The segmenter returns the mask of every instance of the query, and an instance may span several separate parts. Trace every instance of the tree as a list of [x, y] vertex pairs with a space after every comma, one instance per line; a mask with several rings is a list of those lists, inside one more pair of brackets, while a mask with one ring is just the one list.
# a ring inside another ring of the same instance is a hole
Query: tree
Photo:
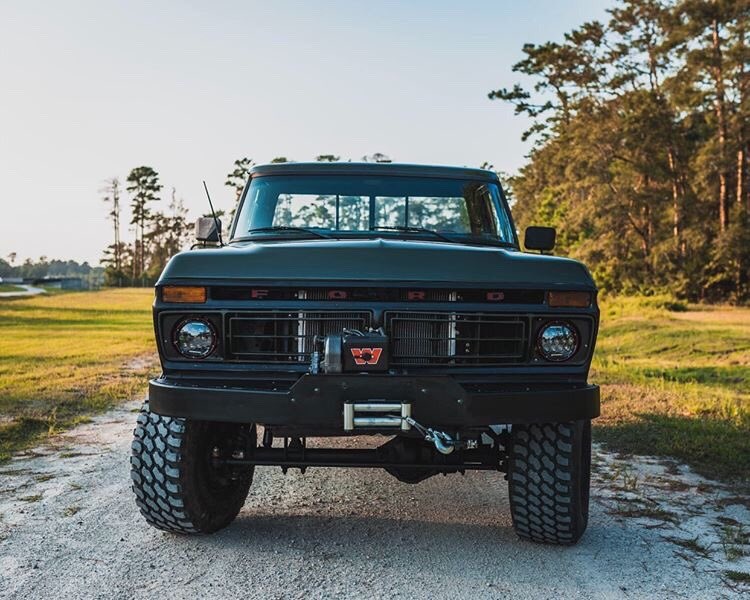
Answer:
[[251, 158], [244, 157], [234, 161], [233, 167], [234, 168], [226, 177], [225, 185], [231, 188], [235, 191], [235, 197], [238, 202], [248, 180], [250, 170], [255, 163]]
[[0, 259], [0, 278], [10, 277], [13, 273], [13, 269], [12, 265], [8, 262], [1, 258]]
[[340, 161], [340, 156], [338, 156], [331, 154], [322, 154], [317, 156], [315, 160], [318, 162], [336, 162]]
[[116, 286], [120, 287], [130, 283], [127, 273], [133, 270], [132, 260], [133, 256], [133, 248], [128, 244], [122, 241], [115, 244], [110, 244], [104, 249], [101, 264], [105, 266], [104, 274], [105, 284], [109, 286]]
[[362, 162], [388, 163], [392, 162], [390, 157], [384, 154], [379, 152], [375, 152], [374, 154], [362, 156]]
[[148, 263], [147, 274], [150, 279], [157, 278], [170, 258], [182, 250], [188, 244], [190, 233], [190, 227], [187, 217], [187, 210], [184, 206], [183, 198], [178, 198], [175, 188], [172, 188], [168, 214], [158, 212], [153, 215], [150, 228], [145, 237], [148, 253]]
[[559, 251], [587, 261], [601, 287], [618, 292], [674, 292], [689, 299], [741, 299], [749, 297], [750, 244], [745, 243], [748, 224], [747, 145], [749, 56], [746, 29], [750, 16], [749, 0], [620, 0], [611, 11], [608, 23], [586, 23], [565, 35], [564, 41], [524, 45], [524, 58], [512, 68], [533, 81], [530, 88], [517, 84], [490, 92], [488, 97], [513, 104], [517, 113], [531, 118], [532, 126], [523, 134], [535, 142], [527, 163], [511, 181], [514, 199], [514, 215], [519, 225], [549, 224], [558, 228]]
[[278, 163], [282, 163], [293, 162], [286, 158], [288, 157], [280, 156], [281, 157], [276, 157], [271, 160], [270, 162], [275, 164]]
[[[699, 107], [704, 121], [705, 141], [695, 153], [695, 166], [704, 175], [696, 179], [696, 187], [703, 196], [714, 198], [718, 229], [713, 240], [717, 248], [729, 248], [733, 240], [744, 239], [740, 231], [747, 226], [747, 189], [746, 170], [748, 139], [747, 122], [750, 115], [748, 104], [748, 61], [747, 24], [750, 20], [750, 3], [746, 0], [681, 0], [674, 8], [676, 27], [670, 40], [683, 63], [677, 87], [685, 104]], [[725, 271], [722, 277], [716, 270], [710, 276], [711, 285], [726, 294], [728, 289], [735, 288], [735, 298], [746, 295], [738, 290], [746, 288], [749, 252], [742, 252], [731, 261], [711, 260], [709, 264], [715, 269], [717, 265], [732, 266], [733, 272]], [[738, 227], [731, 227], [733, 219], [739, 222]]]
[[147, 224], [153, 216], [148, 204], [159, 200], [158, 194], [162, 189], [158, 174], [153, 168], [146, 166], [141, 166], [133, 169], [127, 177], [127, 191], [132, 195], [131, 208], [132, 215], [131, 223], [135, 228], [134, 254], [135, 258], [134, 263], [136, 270], [133, 274], [133, 279], [141, 278], [143, 286], [145, 283], [145, 276], [146, 262], [144, 238]]
[[108, 247], [112, 251], [111, 261], [112, 259], [111, 267], [116, 275], [117, 286], [122, 286], [122, 282], [123, 276], [121, 255], [123, 246], [120, 239], [120, 184], [117, 177], [112, 177], [106, 181], [105, 187], [101, 190], [104, 202], [110, 204], [110, 210], [107, 217], [112, 220], [113, 226], [113, 244]]
[[225, 185], [234, 189], [235, 193], [235, 202], [229, 214], [229, 223], [225, 224], [228, 228], [234, 219], [240, 198], [249, 178], [249, 174], [250, 170], [255, 163], [252, 159], [244, 157], [234, 161], [234, 170], [227, 175]]
[[730, 191], [729, 182], [731, 166], [728, 152], [729, 136], [729, 110], [727, 92], [728, 65], [726, 57], [727, 27], [736, 15], [736, 9], [742, 2], [737, 3], [720, 0], [684, 0], [675, 7], [675, 15], [679, 24], [672, 37], [672, 42], [684, 60], [682, 81], [690, 86], [689, 91], [693, 91], [712, 105], [715, 118], [715, 140], [717, 152], [714, 157], [718, 173], [718, 213], [720, 230], [725, 231], [729, 224], [730, 213], [729, 198]]

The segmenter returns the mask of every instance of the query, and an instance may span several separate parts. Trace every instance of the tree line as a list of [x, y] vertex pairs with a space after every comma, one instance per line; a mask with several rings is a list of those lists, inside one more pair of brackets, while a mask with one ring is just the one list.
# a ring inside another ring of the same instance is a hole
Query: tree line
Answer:
[[607, 22], [590, 21], [564, 35], [564, 41], [524, 45], [522, 58], [513, 69], [524, 76], [524, 82], [490, 92], [488, 98], [508, 102], [533, 122], [524, 135], [534, 142], [527, 164], [509, 181], [517, 225], [546, 224], [557, 227], [559, 251], [587, 262], [601, 288], [618, 293], [650, 293], [667, 290], [689, 300], [746, 301], [750, 298], [750, 188], [748, 166], [750, 134], [750, 0], [620, 0], [610, 12]]
[[[172, 187], [165, 211], [154, 208], [163, 205], [162, 199], [163, 186], [158, 172], [151, 166], [137, 166], [130, 171], [123, 185], [117, 177], [109, 177], [101, 191], [102, 197], [108, 206], [108, 217], [112, 225], [112, 242], [104, 250], [101, 262], [104, 266], [105, 284], [112, 286], [140, 286], [153, 285], [171, 256], [188, 247], [192, 241], [193, 224], [182, 199]], [[243, 157], [234, 161], [232, 169], [226, 176], [225, 185], [235, 192], [235, 201], [230, 211], [218, 210], [217, 217], [228, 216], [226, 227], [231, 222], [251, 169], [257, 163], [251, 158]], [[129, 200], [130, 211], [129, 232], [133, 233], [130, 241], [122, 238], [122, 218], [124, 203]], [[390, 160], [385, 154], [375, 153], [362, 157], [363, 161], [373, 162]], [[337, 162], [341, 157], [331, 154], [322, 154], [315, 157], [318, 162]], [[271, 159], [271, 163], [292, 162], [284, 156]]]
[[[184, 248], [190, 236], [190, 227], [182, 198], [177, 196], [176, 190], [172, 188], [166, 210], [155, 210], [154, 205], [162, 200], [161, 193], [163, 188], [157, 171], [149, 166], [140, 166], [132, 169], [128, 175], [124, 186], [116, 176], [108, 179], [101, 191], [103, 199], [109, 206], [108, 216], [112, 223], [113, 231], [112, 243], [105, 248], [101, 262], [105, 267], [105, 284], [113, 286], [149, 285], [154, 282], [170, 257]], [[124, 241], [121, 234], [121, 217], [123, 206], [123, 192], [130, 197], [130, 224], [133, 236], [131, 241]]]
[[0, 258], [0, 278], [20, 278], [24, 279], [63, 278], [72, 277], [81, 278], [90, 286], [100, 285], [102, 271], [101, 267], [93, 267], [87, 262], [79, 263], [73, 260], [66, 260], [50, 259], [44, 255], [35, 260], [28, 258], [20, 262], [16, 252], [11, 252], [4, 258]]

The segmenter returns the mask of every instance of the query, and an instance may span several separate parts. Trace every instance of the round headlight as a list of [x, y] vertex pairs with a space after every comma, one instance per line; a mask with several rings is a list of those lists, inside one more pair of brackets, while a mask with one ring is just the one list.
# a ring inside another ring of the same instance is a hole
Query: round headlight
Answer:
[[216, 345], [216, 334], [211, 324], [202, 320], [190, 319], [184, 321], [179, 324], [175, 331], [174, 342], [176, 349], [184, 356], [188, 358], [204, 358], [211, 354]]
[[578, 336], [576, 331], [571, 324], [557, 322], [546, 324], [540, 331], [538, 338], [538, 349], [540, 353], [546, 360], [558, 362], [567, 360], [575, 354], [578, 348]]

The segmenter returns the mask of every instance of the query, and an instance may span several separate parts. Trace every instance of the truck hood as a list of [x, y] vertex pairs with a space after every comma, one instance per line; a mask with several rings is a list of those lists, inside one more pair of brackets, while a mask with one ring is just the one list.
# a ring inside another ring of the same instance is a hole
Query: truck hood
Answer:
[[363, 282], [372, 281], [442, 283], [486, 283], [514, 286], [556, 287], [565, 286], [594, 289], [594, 283], [587, 269], [579, 262], [564, 258], [523, 253], [514, 249], [414, 240], [393, 240], [379, 238], [359, 240], [264, 241], [233, 244], [222, 248], [192, 250], [175, 255], [166, 266], [158, 284], [164, 284], [176, 281], [202, 283], [261, 280], [282, 283], [286, 281], [332, 281]]

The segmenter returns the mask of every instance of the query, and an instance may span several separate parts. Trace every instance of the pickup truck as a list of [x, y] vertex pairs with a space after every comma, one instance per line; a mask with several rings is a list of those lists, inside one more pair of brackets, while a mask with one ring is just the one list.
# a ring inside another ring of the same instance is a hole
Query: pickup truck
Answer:
[[[591, 420], [600, 414], [599, 388], [587, 381], [598, 328], [597, 289], [587, 268], [575, 260], [552, 256], [554, 228], [528, 227], [523, 251], [497, 174], [482, 169], [394, 164], [288, 163], [253, 167], [225, 244], [217, 220], [198, 221], [199, 247], [173, 256], [156, 284], [153, 318], [163, 373], [149, 384], [149, 398], [137, 420], [131, 454], [132, 486], [142, 514], [152, 526], [175, 533], [210, 533], [228, 525], [243, 507], [257, 466], [280, 466], [283, 471], [316, 467], [382, 468], [404, 483], [416, 484], [433, 475], [478, 470], [506, 474], [513, 527], [522, 539], [551, 544], [575, 544], [587, 528], [590, 480]], [[364, 436], [355, 447], [325, 441], [338, 436]]]

